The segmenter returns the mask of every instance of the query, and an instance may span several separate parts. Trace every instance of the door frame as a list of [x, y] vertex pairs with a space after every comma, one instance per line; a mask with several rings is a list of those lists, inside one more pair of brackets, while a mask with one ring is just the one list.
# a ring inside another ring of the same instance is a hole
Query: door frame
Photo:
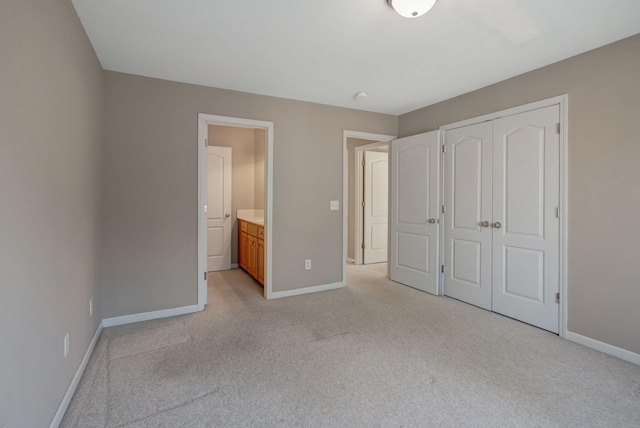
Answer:
[[373, 143], [355, 147], [354, 152], [355, 153], [353, 167], [354, 165], [354, 190], [355, 200], [351, 202], [355, 209], [354, 214], [354, 245], [355, 253], [354, 264], [359, 265], [364, 264], [363, 250], [357, 248], [357, 242], [362, 243], [364, 239], [363, 232], [364, 224], [363, 211], [360, 202], [364, 200], [363, 182], [364, 170], [362, 163], [364, 159], [364, 152], [385, 147], [389, 148], [390, 142], [378, 141]]
[[206, 140], [208, 136], [208, 125], [218, 125], [264, 129], [266, 134], [265, 139], [265, 167], [264, 172], [265, 176], [264, 183], [265, 207], [265, 273], [264, 298], [269, 299], [273, 298], [272, 285], [273, 213], [273, 147], [274, 123], [272, 122], [241, 118], [198, 113], [198, 195], [197, 215], [198, 221], [197, 274], [198, 282], [197, 286], [198, 294], [198, 301], [197, 306], [199, 311], [203, 310], [207, 302], [207, 282], [205, 275], [207, 271], [206, 256], [206, 216], [204, 212], [204, 207], [206, 200], [207, 183], [206, 152]]
[[[559, 314], [559, 336], [563, 338], [567, 336], [568, 297], [567, 288], [567, 259], [568, 249], [567, 245], [568, 223], [568, 126], [568, 94], [549, 98], [503, 110], [464, 120], [440, 126], [439, 129], [444, 133], [449, 130], [486, 121], [493, 120], [550, 106], [558, 105], [560, 110], [560, 148], [559, 207], [560, 211], [559, 232], [559, 291], [560, 295]], [[441, 177], [440, 193], [444, 196], [444, 160], [441, 155]], [[444, 255], [444, 227], [440, 229], [440, 252]], [[441, 272], [440, 294], [444, 294], [444, 277]]]
[[[374, 143], [356, 147], [356, 153], [358, 153], [357, 149], [374, 145], [378, 147], [388, 146], [397, 136], [356, 131], [347, 130], [343, 130], [343, 200], [342, 204], [343, 210], [343, 253], [342, 257], [343, 275], [343, 283], [346, 284], [346, 272], [348, 236], [348, 175], [349, 167], [347, 142], [348, 138], [354, 138], [370, 140]], [[362, 169], [357, 169], [354, 171], [360, 171], [360, 177], [355, 172], [356, 186], [356, 190], [358, 187], [358, 180], [362, 186]], [[362, 252], [356, 252], [356, 264], [362, 264]], [[360, 157], [359, 164], [357, 159], [353, 162], [355, 167], [361, 166], [362, 157]], [[357, 204], [357, 200], [362, 200], [362, 191], [361, 189], [359, 198], [356, 192], [356, 200], [353, 204]], [[353, 244], [358, 243], [357, 236]], [[360, 231], [360, 239], [362, 239], [362, 231]], [[360, 263], [357, 263], [359, 253]], [[358, 208], [354, 213], [358, 214]], [[354, 157], [358, 159], [358, 154]], [[362, 150], [359, 155], [362, 156]], [[362, 217], [362, 212], [359, 216]]]

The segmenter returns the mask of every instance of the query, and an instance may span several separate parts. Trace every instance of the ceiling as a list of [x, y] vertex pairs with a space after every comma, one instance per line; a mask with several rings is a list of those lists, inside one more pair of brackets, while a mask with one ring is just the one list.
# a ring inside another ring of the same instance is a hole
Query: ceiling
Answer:
[[[430, 12], [416, 19], [402, 18], [382, 0], [72, 0], [74, 5], [104, 69], [176, 81], [397, 115], [465, 93], [635, 34], [640, 33], [640, 0], [439, 0]], [[363, 100], [355, 100], [358, 91], [366, 91], [369, 96]]]

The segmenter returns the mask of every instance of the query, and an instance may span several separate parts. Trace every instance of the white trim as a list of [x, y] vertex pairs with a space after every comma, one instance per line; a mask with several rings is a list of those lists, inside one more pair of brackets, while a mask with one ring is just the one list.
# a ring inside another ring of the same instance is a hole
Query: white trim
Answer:
[[355, 260], [352, 258], [347, 257], [346, 262], [349, 264], [355, 264]]
[[289, 290], [285, 291], [277, 291], [272, 293], [272, 299], [289, 297], [324, 291], [332, 290], [340, 288], [344, 288], [346, 286], [344, 282], [337, 282], [333, 283], [320, 285], [302, 288]]
[[[389, 143], [398, 137], [394, 136], [356, 131], [344, 130], [343, 133], [343, 205], [343, 255], [342, 260], [347, 260], [348, 236], [348, 210], [347, 208], [349, 203], [348, 196], [348, 153], [347, 142], [348, 138], [366, 139], [383, 143]], [[344, 263], [342, 267], [343, 271], [343, 283], [346, 284], [346, 263]], [[358, 252], [356, 250], [356, 264]]]
[[235, 269], [239, 268], [239, 264], [237, 263], [232, 263], [231, 265], [231, 269]]
[[264, 182], [265, 208], [265, 273], [264, 296], [267, 300], [272, 298], [272, 285], [273, 215], [273, 156], [274, 134], [274, 123], [265, 121], [198, 113], [198, 203], [197, 207], [198, 217], [198, 261], [197, 265], [198, 291], [198, 310], [204, 310], [207, 300], [207, 284], [203, 274], [206, 270], [206, 241], [205, 237], [206, 221], [203, 211], [203, 207], [205, 203], [207, 180], [205, 167], [206, 163], [205, 138], [207, 138], [208, 124], [216, 125], [264, 129], [266, 133], [265, 144], [265, 178]]
[[567, 330], [566, 332], [565, 339], [579, 344], [595, 350], [621, 359], [640, 366], [640, 354], [603, 342]]
[[[518, 106], [472, 118], [440, 126], [439, 129], [444, 131], [462, 127], [496, 119], [542, 108], [554, 105], [560, 104], [562, 110], [562, 106], [568, 99], [568, 94], [562, 95]], [[561, 114], [561, 121], [563, 118]]]
[[569, 102], [568, 95], [566, 94], [559, 97], [560, 119], [561, 128], [560, 137], [560, 179], [559, 183], [560, 225], [559, 238], [560, 242], [559, 259], [560, 280], [559, 289], [561, 300], [559, 308], [559, 317], [560, 321], [559, 332], [560, 337], [566, 338], [568, 331], [568, 269], [567, 265], [568, 247], [568, 214], [569, 210], [568, 195], [568, 161], [569, 123], [568, 114]]
[[101, 333], [103, 328], [103, 322], [101, 321], [98, 326], [81, 362], [73, 377], [69, 386], [50, 424], [50, 428], [57, 428], [60, 424], [65, 414], [82, 377]]
[[[559, 262], [559, 290], [561, 302], [559, 306], [559, 336], [565, 338], [569, 333], [567, 329], [568, 321], [568, 297], [567, 286], [568, 282], [567, 265], [568, 243], [568, 125], [568, 94], [562, 95], [526, 104], [445, 125], [439, 127], [440, 131], [445, 131], [500, 118], [555, 105], [559, 105], [560, 113], [560, 125], [561, 129], [560, 138], [560, 201]], [[444, 174], [444, 159], [441, 157], [441, 170]], [[441, 196], [444, 192], [444, 176], [441, 185]], [[444, 234], [444, 228], [441, 228], [441, 233]], [[445, 239], [441, 239], [442, 246]]]
[[102, 325], [104, 328], [139, 322], [170, 317], [192, 313], [200, 311], [198, 304], [180, 307], [134, 314], [102, 319]]

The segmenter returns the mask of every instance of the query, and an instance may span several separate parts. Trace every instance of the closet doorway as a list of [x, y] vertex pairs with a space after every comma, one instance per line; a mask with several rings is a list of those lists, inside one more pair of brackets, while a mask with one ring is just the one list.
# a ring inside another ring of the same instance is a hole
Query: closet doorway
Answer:
[[443, 166], [443, 282], [446, 295], [525, 322], [555, 333], [560, 332], [562, 286], [563, 280], [562, 237], [565, 229], [561, 219], [564, 203], [562, 164], [564, 152], [561, 142], [561, 105], [557, 103], [525, 111], [507, 113], [491, 119], [480, 118], [444, 127]]

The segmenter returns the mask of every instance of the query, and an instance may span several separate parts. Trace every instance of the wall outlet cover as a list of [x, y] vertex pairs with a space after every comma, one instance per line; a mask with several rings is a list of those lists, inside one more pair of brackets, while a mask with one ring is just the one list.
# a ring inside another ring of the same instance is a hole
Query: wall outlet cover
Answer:
[[63, 342], [63, 351], [65, 359], [68, 355], [69, 351], [69, 332], [67, 332], [64, 337]]

